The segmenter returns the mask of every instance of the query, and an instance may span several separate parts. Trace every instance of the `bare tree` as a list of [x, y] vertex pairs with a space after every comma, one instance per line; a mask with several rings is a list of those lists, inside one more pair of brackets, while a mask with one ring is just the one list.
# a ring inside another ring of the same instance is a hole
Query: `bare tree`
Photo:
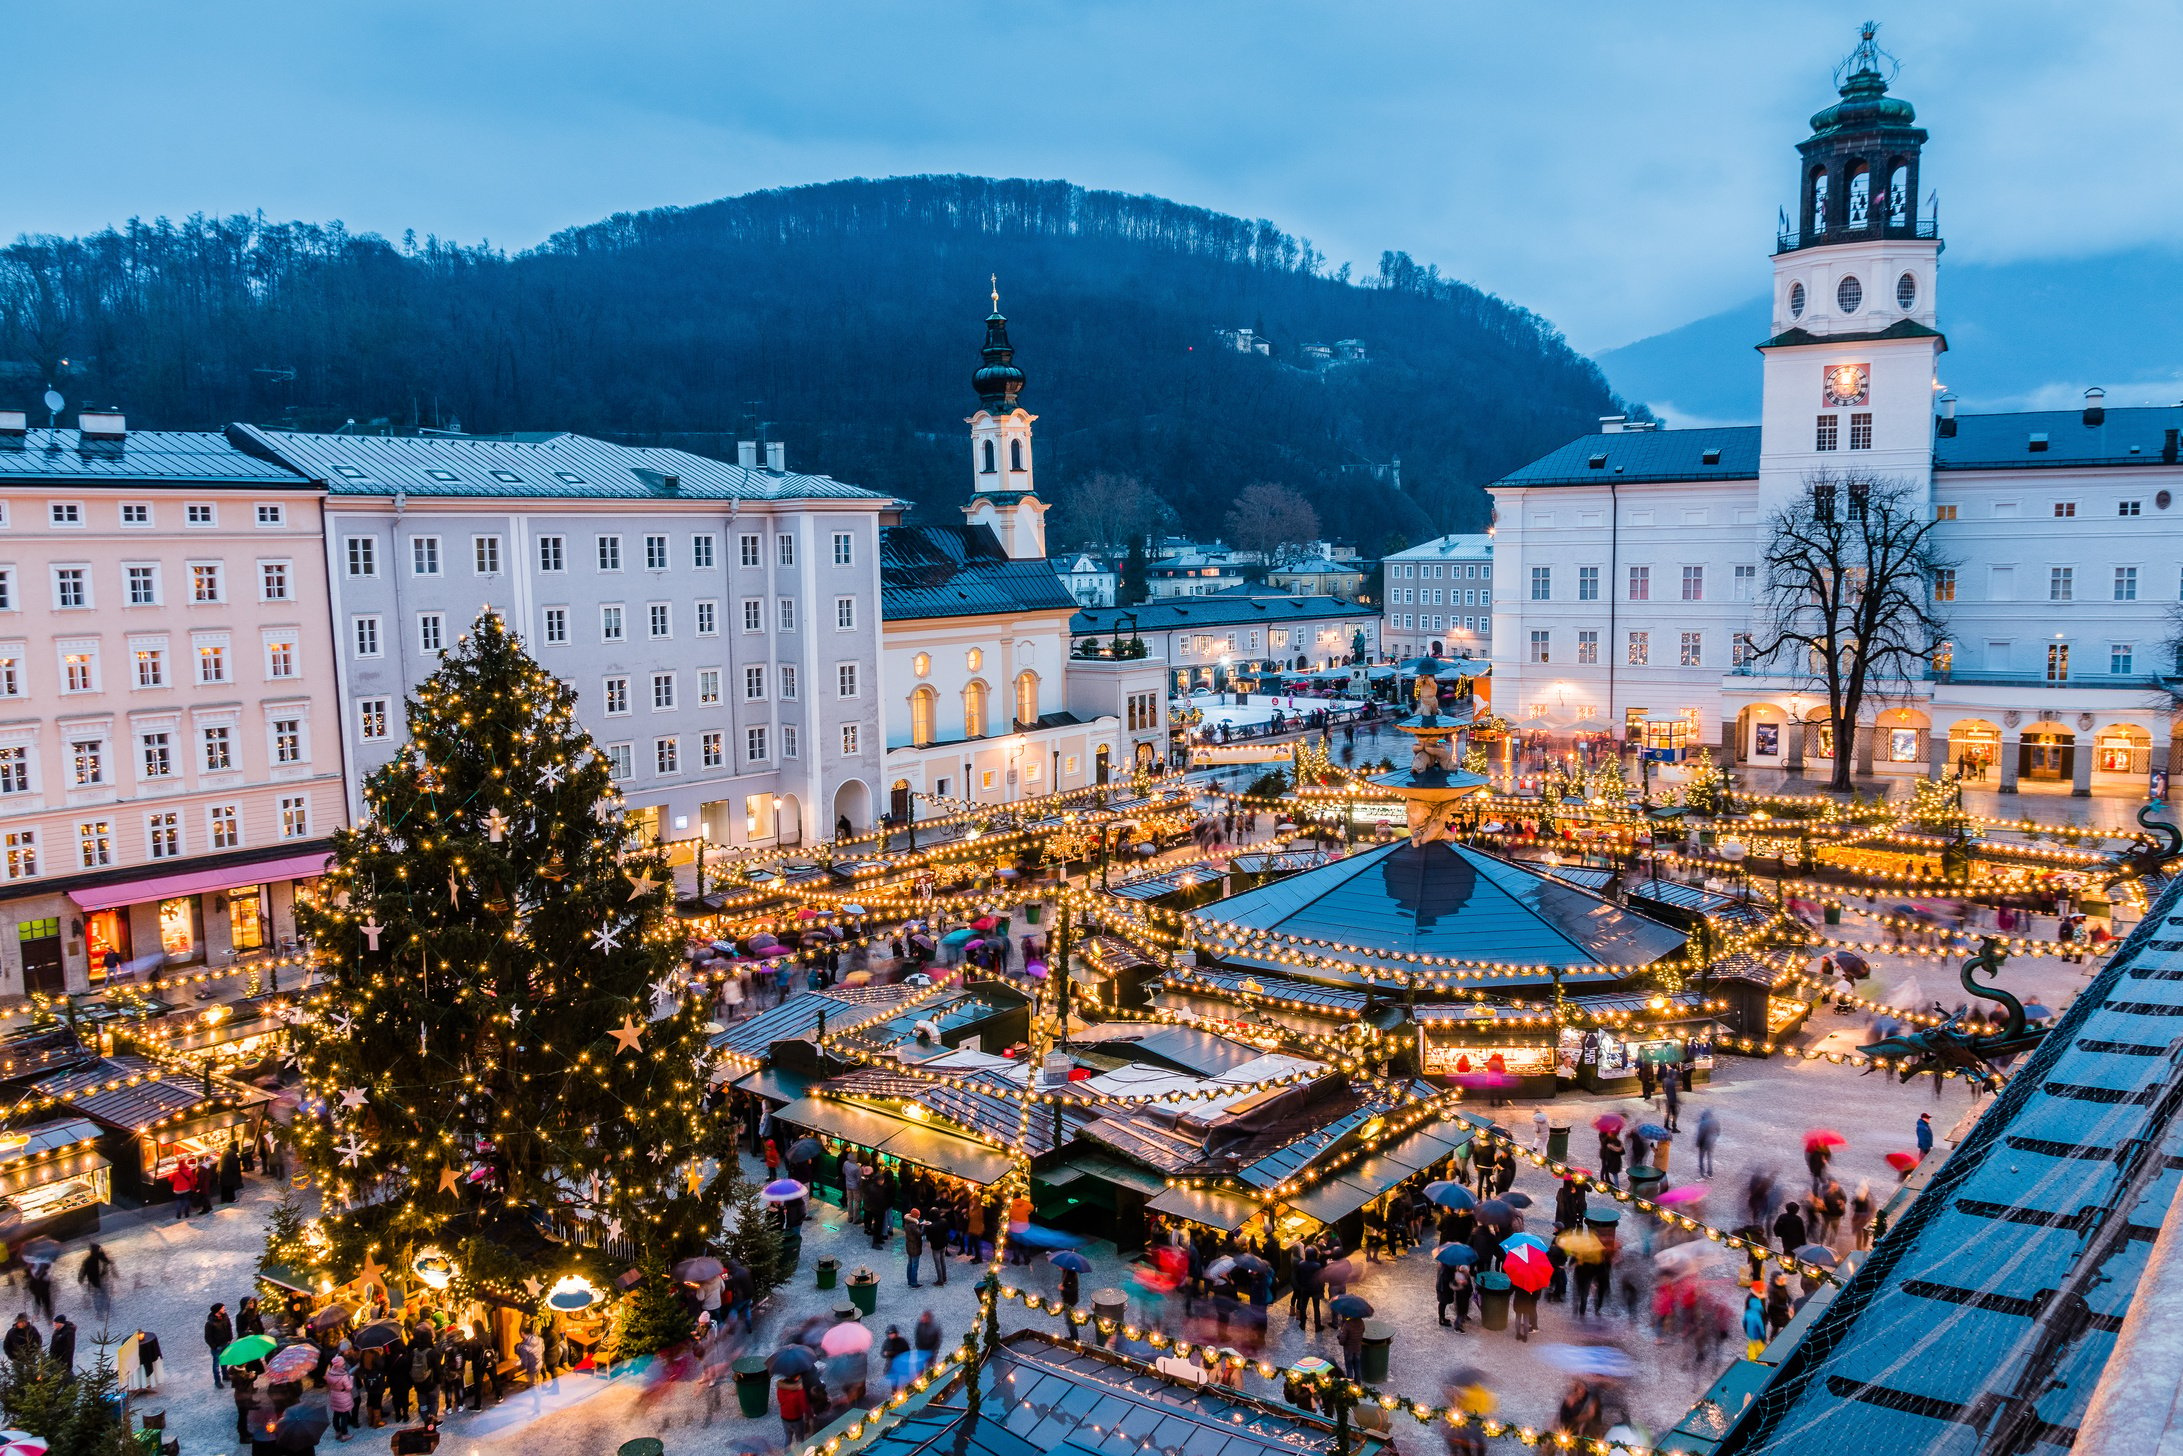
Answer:
[[1752, 637], [1751, 650], [1756, 661], [1823, 687], [1835, 742], [1830, 789], [1850, 790], [1856, 726], [1866, 700], [1901, 696], [1926, 670], [1946, 635], [1946, 621], [1934, 608], [1934, 575], [1951, 564], [1937, 553], [1932, 540], [1934, 523], [1918, 492], [1902, 481], [1852, 473], [1813, 475], [1794, 504], [1772, 517], [1764, 550], [1769, 621]]
[[1058, 502], [1069, 539], [1079, 545], [1119, 549], [1158, 525], [1166, 513], [1166, 506], [1138, 479], [1131, 475], [1099, 471], [1068, 484]]
[[1255, 553], [1265, 566], [1276, 566], [1296, 558], [1304, 546], [1319, 537], [1320, 526], [1315, 510], [1301, 494], [1288, 486], [1261, 482], [1242, 489], [1226, 514], [1226, 529], [1232, 544], [1240, 550]]

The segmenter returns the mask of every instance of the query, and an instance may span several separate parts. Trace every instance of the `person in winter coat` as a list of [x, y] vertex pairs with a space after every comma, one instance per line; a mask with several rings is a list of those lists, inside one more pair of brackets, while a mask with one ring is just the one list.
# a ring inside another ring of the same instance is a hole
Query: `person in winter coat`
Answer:
[[75, 1372], [73, 1366], [77, 1337], [77, 1327], [64, 1315], [56, 1315], [53, 1320], [53, 1328], [47, 1347], [48, 1356], [71, 1378]]
[[919, 1209], [911, 1208], [904, 1217], [903, 1224], [904, 1246], [906, 1257], [907, 1281], [910, 1287], [919, 1287], [919, 1272], [924, 1253], [926, 1226]]
[[1698, 1161], [1698, 1170], [1700, 1178], [1710, 1178], [1714, 1173], [1713, 1155], [1719, 1134], [1718, 1121], [1712, 1107], [1701, 1109], [1697, 1125], [1695, 1142]]
[[240, 1153], [237, 1143], [230, 1141], [222, 1153], [218, 1166], [220, 1199], [223, 1204], [231, 1204], [235, 1202], [242, 1183], [242, 1173]]
[[1457, 1266], [1443, 1263], [1437, 1266], [1436, 1279], [1436, 1309], [1439, 1325], [1450, 1328], [1451, 1322], [1448, 1317], [1448, 1310], [1454, 1299], [1455, 1277], [1459, 1271]]
[[1602, 1180], [1612, 1188], [1620, 1189], [1625, 1147], [1618, 1133], [1602, 1132], [1599, 1139], [1599, 1160]]
[[0, 1336], [0, 1351], [11, 1361], [21, 1361], [41, 1351], [43, 1347], [43, 1338], [27, 1314], [19, 1312], [4, 1336]]
[[1338, 1334], [1343, 1356], [1345, 1374], [1352, 1380], [1361, 1381], [1363, 1377], [1362, 1357], [1363, 1333], [1363, 1319], [1353, 1316], [1340, 1319], [1338, 1323]]
[[239, 1442], [250, 1442], [253, 1438], [250, 1428], [250, 1418], [258, 1402], [255, 1377], [246, 1369], [237, 1369], [230, 1372], [229, 1379], [236, 1416], [237, 1438]]
[[1807, 1225], [1797, 1202], [1792, 1200], [1784, 1204], [1782, 1212], [1773, 1223], [1772, 1232], [1783, 1253], [1793, 1254], [1796, 1249], [1809, 1242]]
[[344, 1358], [338, 1353], [328, 1364], [325, 1374], [325, 1381], [335, 1440], [344, 1443], [349, 1439], [349, 1432], [355, 1428], [355, 1381]]
[[193, 1177], [193, 1204], [195, 1213], [209, 1214], [212, 1210], [212, 1197], [218, 1174], [217, 1165], [209, 1154], [199, 1158]]
[[1742, 1318], [1742, 1329], [1747, 1342], [1746, 1352], [1749, 1359], [1756, 1360], [1762, 1352], [1767, 1341], [1767, 1324], [1762, 1285], [1754, 1285], [1752, 1291], [1746, 1298]]
[[203, 1328], [203, 1338], [210, 1352], [213, 1366], [213, 1382], [215, 1389], [224, 1386], [224, 1371], [219, 1362], [219, 1355], [235, 1338], [232, 1322], [223, 1303], [213, 1303]]
[[415, 1394], [420, 1420], [435, 1421], [440, 1414], [439, 1352], [434, 1347], [431, 1326], [421, 1323], [414, 1332], [407, 1348], [409, 1380]]
[[916, 1362], [919, 1370], [931, 1370], [937, 1362], [941, 1341], [941, 1329], [935, 1313], [928, 1309], [921, 1314], [913, 1330], [912, 1338], [916, 1354]]
[[188, 1219], [194, 1195], [196, 1166], [193, 1160], [184, 1157], [175, 1166], [169, 1176], [175, 1212], [175, 1219], [179, 1221]]
[[243, 1299], [238, 1307], [234, 1320], [236, 1338], [267, 1333], [259, 1297], [251, 1296]]

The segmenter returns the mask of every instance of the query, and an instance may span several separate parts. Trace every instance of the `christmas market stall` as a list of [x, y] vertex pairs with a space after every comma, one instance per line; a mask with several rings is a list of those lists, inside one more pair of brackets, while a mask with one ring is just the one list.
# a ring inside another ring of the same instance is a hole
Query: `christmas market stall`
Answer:
[[1618, 1095], [1637, 1091], [1640, 1085], [1639, 1062], [1651, 1063], [1656, 1072], [1677, 1065], [1685, 1087], [1710, 1080], [1714, 1063], [1714, 1044], [1720, 1029], [1718, 1019], [1728, 1003], [1698, 991], [1677, 992], [1572, 998], [1565, 1003], [1558, 1038], [1559, 1065], [1574, 1070], [1577, 1085], [1590, 1092]]
[[258, 1135], [270, 1097], [210, 1073], [173, 1071], [143, 1058], [124, 1054], [96, 1060], [39, 1081], [32, 1088], [39, 1099], [94, 1121], [102, 1130], [101, 1151], [111, 1161], [113, 1190], [125, 1198], [152, 1204], [171, 1197], [169, 1178], [182, 1159], [217, 1159], [231, 1143], [245, 1144]]
[[256, 1078], [275, 1070], [285, 1046], [295, 992], [268, 992], [231, 1002], [216, 1003], [199, 1009], [188, 1007], [114, 1033], [113, 1041], [118, 1049], [137, 1049], [186, 1061], [194, 1066], [209, 1062], [216, 1070], [242, 1078]]
[[1243, 1028], [1256, 1023], [1269, 1023], [1312, 1036], [1335, 1037], [1352, 1032], [1360, 1022], [1396, 1024], [1400, 1014], [1377, 1002], [1368, 988], [1323, 984], [1268, 972], [1217, 966], [1201, 966], [1175, 969], [1164, 978], [1155, 997], [1155, 1006], [1215, 1027], [1224, 1022]]
[[1471, 1002], [1419, 1005], [1410, 1012], [1415, 1023], [1419, 1071], [1428, 1077], [1445, 1078], [1467, 1088], [1523, 1097], [1551, 1097], [1557, 1089], [1557, 1072], [1562, 1062], [1560, 1038], [1552, 1006], [1542, 1003], [1515, 1004]]
[[1794, 950], [1774, 950], [1733, 954], [1709, 968], [1706, 980], [1711, 997], [1721, 1003], [1719, 1021], [1735, 1037], [1762, 1045], [1772, 1045], [1801, 1026], [1813, 1007], [1798, 982], [1804, 957]]
[[1108, 893], [1124, 900], [1179, 910], [1193, 909], [1220, 899], [1226, 888], [1225, 872], [1219, 867], [1205, 862], [1196, 862], [1146, 875], [1109, 888]]
[[99, 1149], [105, 1132], [98, 1123], [83, 1117], [65, 1117], [0, 1133], [0, 1236], [12, 1247], [31, 1235], [60, 1239], [99, 1231], [101, 1206], [112, 1202], [111, 1162]]
[[1001, 1181], [1013, 1166], [1013, 1152], [1019, 1148], [1038, 1160], [1070, 1142], [1085, 1118], [1065, 1105], [1037, 1109], [1025, 1125], [1019, 1067], [935, 1076], [876, 1067], [864, 1068], [814, 1087], [810, 1095], [774, 1111], [774, 1126], [816, 1136], [822, 1153], [811, 1170], [814, 1185], [841, 1191], [841, 1159], [848, 1152], [873, 1158], [876, 1167], [914, 1170], [979, 1192]]

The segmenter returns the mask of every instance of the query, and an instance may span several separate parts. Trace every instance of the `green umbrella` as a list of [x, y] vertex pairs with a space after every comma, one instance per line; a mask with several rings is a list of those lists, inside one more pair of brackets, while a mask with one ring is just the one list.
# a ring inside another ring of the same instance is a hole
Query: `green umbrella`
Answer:
[[277, 1342], [269, 1336], [258, 1334], [243, 1337], [232, 1342], [223, 1349], [219, 1357], [219, 1364], [228, 1367], [246, 1365], [263, 1359], [277, 1348]]

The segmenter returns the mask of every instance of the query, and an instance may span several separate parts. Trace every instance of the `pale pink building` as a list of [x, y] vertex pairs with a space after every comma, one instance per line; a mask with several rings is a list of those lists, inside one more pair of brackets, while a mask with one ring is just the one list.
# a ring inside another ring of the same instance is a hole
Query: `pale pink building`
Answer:
[[0, 997], [81, 990], [164, 966], [223, 966], [294, 940], [294, 897], [322, 868], [346, 804], [323, 548], [322, 490], [289, 470], [236, 449], [219, 433], [128, 433], [121, 415], [82, 414], [78, 429], [29, 429], [21, 412], [0, 411]]

